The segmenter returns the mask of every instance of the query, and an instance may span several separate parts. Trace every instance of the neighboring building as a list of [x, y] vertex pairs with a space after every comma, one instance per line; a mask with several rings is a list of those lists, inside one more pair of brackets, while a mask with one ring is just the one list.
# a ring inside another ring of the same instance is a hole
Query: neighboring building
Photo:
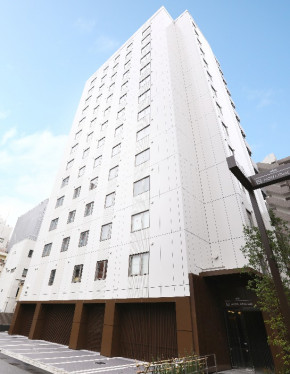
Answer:
[[7, 252], [1, 249], [0, 252], [0, 277], [2, 272], [2, 271], [4, 267], [6, 258], [7, 256]]
[[0, 251], [5, 252], [7, 252], [7, 249], [9, 241], [10, 236], [12, 231], [12, 227], [11, 227], [7, 224], [5, 220], [3, 220], [0, 216]]
[[35, 244], [44, 214], [49, 199], [47, 199], [20, 217], [18, 219], [9, 244], [9, 251], [4, 268], [0, 277], [0, 313], [13, 313], [15, 308], [16, 302], [20, 297], [23, 285], [26, 278], [30, 263], [34, 250]]
[[[290, 181], [286, 179], [286, 181], [268, 186], [263, 189], [266, 196], [266, 201], [270, 209], [272, 209], [277, 216], [287, 222], [287, 226], [288, 226], [290, 230]], [[262, 163], [257, 163], [257, 165], [259, 172], [269, 171], [280, 165], [289, 164], [290, 167], [290, 156], [279, 160], [278, 161], [273, 153], [264, 159]]]
[[[239, 272], [246, 262], [240, 249], [244, 243], [243, 226], [253, 221], [251, 204], [247, 193], [229, 171], [226, 160], [233, 153], [247, 175], [254, 174], [250, 150], [219, 64], [205, 38], [187, 11], [174, 21], [162, 7], [87, 81], [74, 121], [67, 146], [49, 202], [21, 297], [17, 306], [10, 332], [69, 345], [73, 349], [82, 348], [96, 350], [107, 356], [120, 356], [148, 359], [181, 355], [194, 351], [198, 354], [216, 353], [220, 369], [238, 365], [254, 365], [245, 349], [245, 335], [240, 326], [247, 330], [254, 359], [260, 358], [255, 347], [268, 350], [262, 314], [255, 309], [253, 296], [246, 288], [247, 275]], [[261, 193], [256, 192], [260, 207], [267, 221], [267, 211]]]

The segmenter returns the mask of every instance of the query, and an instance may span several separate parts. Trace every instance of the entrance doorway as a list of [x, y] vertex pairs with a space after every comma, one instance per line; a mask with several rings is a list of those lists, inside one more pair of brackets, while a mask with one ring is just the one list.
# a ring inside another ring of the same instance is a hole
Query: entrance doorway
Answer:
[[273, 369], [274, 367], [271, 352], [267, 342], [267, 336], [261, 312], [256, 310], [247, 311], [226, 309], [225, 313], [228, 341], [231, 359], [232, 368], [245, 368], [266, 369]]

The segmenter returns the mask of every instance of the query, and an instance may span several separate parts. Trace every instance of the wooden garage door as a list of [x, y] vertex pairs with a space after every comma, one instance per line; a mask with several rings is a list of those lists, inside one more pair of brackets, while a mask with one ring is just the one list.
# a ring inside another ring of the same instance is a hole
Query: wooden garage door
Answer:
[[36, 306], [36, 304], [21, 304], [20, 309], [21, 307], [21, 310], [18, 318], [21, 322], [17, 325], [19, 326], [15, 334], [23, 335], [28, 337], [32, 323], [33, 318]]

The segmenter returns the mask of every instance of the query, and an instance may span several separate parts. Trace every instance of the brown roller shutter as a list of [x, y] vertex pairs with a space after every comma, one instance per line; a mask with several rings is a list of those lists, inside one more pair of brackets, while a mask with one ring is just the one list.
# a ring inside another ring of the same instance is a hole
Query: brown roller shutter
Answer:
[[14, 331], [14, 335], [15, 334], [23, 335], [28, 337], [32, 323], [33, 318], [36, 306], [36, 304], [21, 304], [20, 309], [19, 317], [18, 319], [22, 322], [17, 324], [17, 329]]
[[100, 352], [101, 348], [102, 337], [104, 317], [105, 304], [84, 304], [84, 319], [82, 328], [85, 330], [84, 333], [83, 346], [82, 348], [94, 351]]

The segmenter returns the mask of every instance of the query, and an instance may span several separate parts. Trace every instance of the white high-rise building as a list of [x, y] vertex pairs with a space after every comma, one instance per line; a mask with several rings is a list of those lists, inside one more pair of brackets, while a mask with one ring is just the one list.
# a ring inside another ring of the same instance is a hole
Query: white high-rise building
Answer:
[[[66, 344], [73, 348], [100, 350], [102, 354], [141, 358], [166, 357], [193, 351], [197, 353], [216, 353], [220, 369], [233, 365], [230, 357], [224, 315], [230, 309], [246, 316], [246, 312], [238, 301], [252, 298], [245, 286], [247, 276], [238, 274], [246, 262], [240, 249], [244, 243], [242, 226], [253, 223], [252, 208], [246, 192], [228, 170], [226, 158], [234, 153], [247, 175], [255, 174], [244, 132], [219, 64], [204, 36], [187, 11], [174, 21], [163, 6], [107, 61], [86, 82], [69, 137], [68, 143], [49, 202], [21, 297], [10, 332], [23, 334], [35, 339], [44, 339]], [[261, 194], [257, 192], [261, 211], [267, 213]], [[19, 323], [24, 317], [26, 321], [25, 328]]]

